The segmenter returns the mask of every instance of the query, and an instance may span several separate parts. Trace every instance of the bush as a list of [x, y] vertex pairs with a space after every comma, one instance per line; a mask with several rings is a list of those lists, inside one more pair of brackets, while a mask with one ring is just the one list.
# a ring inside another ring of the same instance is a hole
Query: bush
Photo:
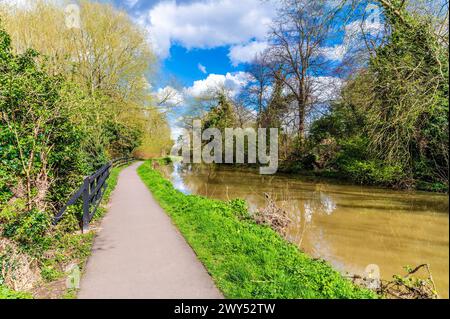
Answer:
[[317, 159], [316, 155], [312, 154], [307, 154], [300, 159], [300, 164], [303, 170], [313, 170]]
[[364, 161], [360, 161], [356, 160], [347, 162], [342, 168], [343, 172], [349, 176], [353, 181], [363, 184], [371, 184], [378, 185], [393, 186], [400, 185], [405, 177], [403, 171], [402, 167], [399, 165], [395, 166], [383, 164], [381, 161], [372, 160]]
[[45, 237], [45, 235], [51, 223], [49, 215], [47, 213], [39, 211], [31, 211], [31, 212], [22, 214], [15, 220], [4, 226], [4, 235], [9, 238], [13, 239], [24, 246], [37, 246], [43, 248], [47, 245], [50, 239]]
[[357, 136], [340, 142], [341, 144], [341, 149], [333, 162], [334, 167], [345, 176], [354, 182], [363, 184], [389, 186], [401, 186], [407, 178], [401, 165], [389, 165], [380, 160], [372, 159], [369, 156], [369, 143], [367, 139], [361, 136]]
[[41, 276], [45, 281], [50, 282], [58, 279], [62, 277], [64, 274], [62, 271], [58, 270], [51, 266], [43, 266], [41, 269]]

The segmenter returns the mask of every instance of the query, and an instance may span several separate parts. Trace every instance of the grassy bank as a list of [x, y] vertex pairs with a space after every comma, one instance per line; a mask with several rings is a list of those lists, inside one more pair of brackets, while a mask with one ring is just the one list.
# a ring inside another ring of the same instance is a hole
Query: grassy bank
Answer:
[[138, 170], [139, 175], [165, 210], [170, 216], [213, 278], [217, 286], [227, 298], [376, 298], [372, 292], [355, 286], [330, 267], [326, 262], [313, 259], [298, 250], [296, 246], [290, 244], [270, 228], [258, 225], [246, 217], [247, 211], [242, 201], [232, 201], [228, 203], [193, 195], [185, 195], [175, 189], [170, 182], [162, 177], [159, 172], [152, 169], [150, 162], [146, 162]]
[[[14, 299], [31, 298], [34, 294], [34, 298], [72, 298], [76, 296], [76, 291], [66, 289], [65, 280], [67, 276], [65, 269], [68, 265], [77, 265], [82, 271], [91, 252], [95, 232], [80, 233], [79, 222], [81, 206], [71, 207], [57, 226], [52, 228], [43, 236], [27, 243], [18, 242], [13, 238], [5, 237], [5, 229], [9, 229], [7, 224], [0, 234], [0, 240], [6, 249], [0, 250], [0, 265], [3, 269], [0, 273], [0, 299]], [[96, 224], [106, 212], [106, 206], [112, 192], [117, 184], [119, 173], [124, 167], [112, 169], [107, 188], [102, 202], [92, 222], [94, 230]], [[26, 281], [33, 282], [33, 287], [26, 292], [13, 290], [7, 287], [6, 284], [20, 286]]]

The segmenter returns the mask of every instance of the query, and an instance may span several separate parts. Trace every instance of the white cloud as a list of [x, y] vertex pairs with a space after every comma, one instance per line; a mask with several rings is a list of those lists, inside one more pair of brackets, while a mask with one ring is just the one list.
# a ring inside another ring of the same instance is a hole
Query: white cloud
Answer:
[[207, 74], [207, 71], [205, 66], [200, 63], [198, 64], [198, 68], [202, 73]]
[[330, 76], [318, 76], [312, 78], [313, 95], [316, 99], [317, 103], [325, 103], [329, 101], [334, 100], [338, 97], [340, 93], [340, 89], [342, 88], [343, 84], [343, 80], [339, 78]]
[[[32, 8], [37, 4], [37, 0], [0, 0], [0, 6], [5, 5], [13, 9], [18, 9], [23, 10], [23, 9], [27, 10]], [[65, 4], [65, 0], [45, 0], [45, 2], [57, 5], [62, 6]]]
[[336, 45], [332, 47], [325, 47], [321, 48], [320, 54], [325, 58], [328, 60], [335, 61], [339, 61], [343, 60], [344, 57], [348, 50], [348, 48], [346, 45], [342, 44], [343, 45]]
[[268, 47], [268, 43], [264, 41], [252, 41], [248, 43], [243, 45], [238, 45], [232, 46], [228, 55], [228, 56], [234, 67], [241, 63], [250, 63], [255, 59], [257, 55], [265, 51]]
[[158, 3], [149, 11], [141, 15], [138, 20], [140, 24], [146, 27], [149, 31], [151, 41], [157, 54], [163, 58], [168, 56], [172, 44], [177, 43], [188, 49], [195, 48], [211, 48], [226, 45], [235, 45], [245, 43], [252, 40], [263, 40], [266, 36], [269, 26], [276, 11], [272, 3], [258, 0], [240, 0], [238, 5], [234, 0], [208, 0], [191, 2], [186, 4], [179, 4], [175, 1], [167, 1]]
[[163, 88], [159, 88], [154, 94], [159, 103], [163, 106], [182, 106], [191, 98], [197, 98], [204, 97], [209, 95], [217, 90], [224, 89], [232, 96], [234, 96], [239, 93], [242, 89], [251, 79], [250, 73], [242, 72], [228, 73], [224, 75], [220, 74], [210, 74], [205, 79], [196, 81], [189, 87], [185, 87], [181, 89], [177, 89], [171, 86], [167, 86]]
[[163, 105], [164, 106], [176, 106], [182, 104], [184, 101], [184, 97], [182, 93], [176, 89], [170, 86], [166, 86], [166, 87], [158, 89], [156, 96], [158, 100], [158, 103]]
[[[190, 99], [195, 98], [207, 97], [213, 92], [218, 89], [225, 89], [231, 97], [239, 93], [244, 86], [250, 81], [251, 75], [245, 72], [234, 72], [236, 73], [218, 74], [210, 74], [205, 79], [196, 81], [189, 87], [178, 90], [170, 86], [166, 86], [165, 88], [160, 88], [155, 94], [158, 99], [164, 101], [163, 106], [187, 106], [187, 103]], [[182, 132], [182, 128], [180, 128], [180, 118], [170, 117], [169, 118], [172, 134], [172, 139], [175, 141]]]
[[201, 97], [217, 89], [223, 88], [227, 90], [231, 95], [236, 95], [248, 82], [250, 78], [249, 74], [245, 72], [238, 72], [234, 73], [228, 73], [224, 75], [216, 74], [211, 74], [203, 80], [199, 80], [194, 82], [192, 86], [184, 89], [184, 94], [191, 97]]

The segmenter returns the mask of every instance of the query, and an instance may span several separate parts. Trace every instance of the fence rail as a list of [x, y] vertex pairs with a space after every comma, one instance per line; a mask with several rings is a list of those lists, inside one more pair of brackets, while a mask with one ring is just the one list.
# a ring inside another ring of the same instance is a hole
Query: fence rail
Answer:
[[83, 204], [83, 214], [81, 224], [82, 231], [84, 232], [89, 229], [89, 224], [96, 212], [101, 202], [107, 187], [107, 180], [110, 175], [111, 168], [125, 165], [134, 160], [133, 158], [123, 157], [111, 161], [102, 166], [101, 168], [91, 175], [85, 178], [81, 187], [76, 191], [65, 205], [59, 211], [54, 218], [53, 224], [55, 225], [62, 219], [64, 214], [69, 206], [76, 204], [79, 198], [82, 198]]

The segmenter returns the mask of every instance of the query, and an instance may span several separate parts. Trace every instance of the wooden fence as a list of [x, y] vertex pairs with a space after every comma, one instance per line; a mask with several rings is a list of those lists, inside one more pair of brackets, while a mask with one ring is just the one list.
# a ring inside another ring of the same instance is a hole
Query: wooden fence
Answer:
[[81, 224], [82, 231], [84, 232], [89, 229], [89, 224], [96, 212], [101, 202], [107, 186], [107, 180], [110, 176], [111, 168], [126, 165], [135, 159], [132, 158], [124, 157], [109, 162], [102, 166], [101, 168], [91, 175], [85, 178], [83, 183], [80, 188], [76, 191], [65, 205], [59, 211], [54, 218], [53, 224], [56, 225], [62, 218], [68, 207], [76, 204], [79, 198], [82, 198], [83, 206], [83, 212]]

